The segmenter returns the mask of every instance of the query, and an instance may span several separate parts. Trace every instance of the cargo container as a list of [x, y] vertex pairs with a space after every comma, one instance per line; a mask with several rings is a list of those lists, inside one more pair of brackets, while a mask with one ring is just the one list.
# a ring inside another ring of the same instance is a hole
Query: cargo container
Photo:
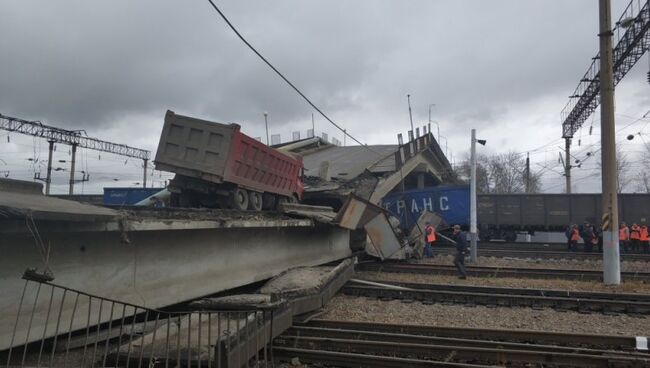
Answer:
[[469, 186], [436, 186], [423, 189], [395, 192], [391, 193], [382, 200], [383, 207], [400, 220], [400, 225], [403, 229], [408, 231], [416, 222], [421, 212], [425, 210], [439, 214], [445, 221], [448, 225], [459, 224], [466, 225], [469, 221], [469, 209], [470, 203], [469, 190]]
[[125, 187], [104, 187], [103, 204], [108, 205], [115, 206], [134, 205], [142, 200], [155, 194], [164, 189], [165, 188], [147, 188]]
[[175, 114], [171, 111], [167, 111], [163, 128], [154, 162], [156, 169], [177, 174], [168, 187], [172, 194], [171, 199], [172, 204], [184, 207], [222, 207], [257, 210], [274, 208], [277, 204], [287, 201], [298, 201], [302, 199], [303, 189], [302, 177], [303, 171], [302, 159], [276, 150], [240, 132], [240, 126], [236, 124], [223, 124]]

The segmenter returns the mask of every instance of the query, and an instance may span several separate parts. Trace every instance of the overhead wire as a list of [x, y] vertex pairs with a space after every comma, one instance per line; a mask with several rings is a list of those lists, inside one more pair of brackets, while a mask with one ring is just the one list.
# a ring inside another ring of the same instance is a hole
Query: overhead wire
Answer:
[[340, 130], [343, 134], [362, 146], [374, 153], [380, 155], [382, 154], [374, 150], [354, 137], [343, 128], [336, 123], [318, 107], [299, 89], [272, 64], [253, 46], [246, 40], [236, 28], [219, 8], [212, 0], [208, 0], [208, 1], [214, 9], [243, 43], [252, 51], [269, 67], [282, 79], [297, 93], [313, 108], [330, 123], [335, 127]]

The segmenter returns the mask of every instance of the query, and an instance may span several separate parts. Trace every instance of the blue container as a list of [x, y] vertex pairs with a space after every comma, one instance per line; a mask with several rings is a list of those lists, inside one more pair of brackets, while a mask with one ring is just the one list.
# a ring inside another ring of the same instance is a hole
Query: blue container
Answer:
[[442, 217], [449, 226], [457, 224], [464, 226], [469, 225], [470, 193], [469, 186], [439, 186], [401, 192], [395, 192], [386, 196], [382, 202], [383, 207], [387, 209], [391, 214], [399, 219], [401, 228], [408, 231], [413, 227], [423, 210], [427, 210], [436, 213]]
[[111, 188], [104, 188], [103, 204], [108, 205], [133, 205], [148, 197], [157, 193], [165, 188], [127, 188], [113, 187]]

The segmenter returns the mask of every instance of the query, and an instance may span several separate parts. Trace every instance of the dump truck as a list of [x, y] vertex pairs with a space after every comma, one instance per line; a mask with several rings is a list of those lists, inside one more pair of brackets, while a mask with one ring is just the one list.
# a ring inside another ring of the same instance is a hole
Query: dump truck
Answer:
[[237, 124], [225, 124], [203, 120], [176, 114], [172, 111], [167, 111], [154, 163], [157, 170], [167, 171], [175, 174], [168, 187], [171, 194], [170, 202], [171, 206], [230, 208], [241, 210], [252, 210], [273, 209], [284, 202], [296, 202], [301, 201], [304, 189], [302, 178], [304, 171], [301, 157], [294, 157], [270, 147], [240, 132], [241, 127]]

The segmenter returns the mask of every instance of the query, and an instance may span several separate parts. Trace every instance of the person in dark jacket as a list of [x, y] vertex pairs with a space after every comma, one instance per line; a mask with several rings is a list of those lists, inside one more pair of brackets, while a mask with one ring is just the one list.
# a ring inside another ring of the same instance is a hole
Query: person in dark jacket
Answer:
[[454, 264], [458, 270], [459, 274], [459, 278], [466, 279], [467, 275], [465, 268], [464, 261], [465, 255], [467, 252], [467, 244], [466, 235], [461, 229], [459, 225], [454, 225], [453, 229], [452, 240], [454, 240], [456, 244], [456, 255], [454, 259]]
[[592, 252], [593, 248], [593, 245], [597, 244], [597, 240], [594, 231], [592, 224], [586, 223], [583, 227], [583, 230], [581, 234], [584, 244], [584, 250], [587, 252]]

